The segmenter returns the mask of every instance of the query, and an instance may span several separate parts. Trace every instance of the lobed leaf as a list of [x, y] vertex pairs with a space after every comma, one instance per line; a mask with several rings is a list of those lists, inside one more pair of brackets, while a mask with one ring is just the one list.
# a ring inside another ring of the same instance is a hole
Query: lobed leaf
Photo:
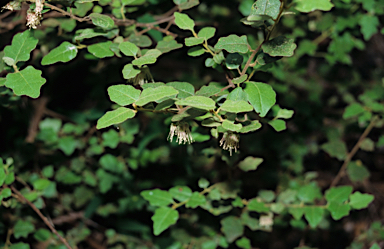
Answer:
[[168, 207], [160, 207], [155, 210], [155, 214], [151, 218], [154, 223], [153, 226], [153, 232], [156, 236], [160, 234], [172, 225], [176, 223], [179, 218], [179, 214], [177, 210], [172, 209]]
[[30, 55], [31, 51], [35, 49], [37, 45], [38, 41], [39, 40], [31, 36], [31, 32], [28, 30], [25, 31], [14, 36], [12, 40], [12, 44], [5, 47], [4, 50], [4, 55], [3, 59], [9, 66], [16, 65], [17, 62], [22, 61], [27, 61], [30, 59]]
[[173, 202], [172, 195], [168, 192], [163, 190], [157, 189], [153, 189], [155, 190], [146, 190], [141, 192], [140, 195], [146, 200], [151, 204], [149, 205], [158, 206], [166, 206], [172, 203]]
[[19, 96], [22, 95], [26, 95], [32, 98], [37, 98], [40, 94], [40, 87], [47, 81], [41, 77], [42, 71], [38, 70], [31, 66], [28, 67], [18, 72], [12, 73], [7, 74], [6, 79], [5, 86], [12, 89], [15, 94]]
[[297, 46], [292, 38], [287, 38], [284, 36], [280, 36], [270, 40], [262, 45], [262, 49], [264, 53], [269, 54], [269, 55], [274, 57], [279, 56], [284, 56], [289, 57], [293, 55], [295, 50]]

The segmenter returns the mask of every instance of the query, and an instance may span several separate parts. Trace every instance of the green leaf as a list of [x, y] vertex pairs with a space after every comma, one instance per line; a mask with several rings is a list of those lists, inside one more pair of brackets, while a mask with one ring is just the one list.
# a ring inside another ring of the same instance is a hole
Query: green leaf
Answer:
[[280, 118], [285, 119], [289, 119], [293, 116], [294, 112], [293, 110], [281, 109], [280, 108], [275, 118], [276, 119]]
[[150, 205], [155, 206], [166, 206], [172, 203], [173, 203], [172, 195], [168, 192], [163, 190], [157, 189], [153, 189], [155, 190], [146, 190], [141, 192], [140, 194], [145, 200], [149, 201]]
[[130, 35], [128, 41], [133, 43], [139, 47], [147, 47], [151, 46], [152, 42], [150, 38], [148, 36], [144, 35], [135, 35], [134, 33]]
[[367, 15], [363, 15], [361, 19], [359, 20], [359, 24], [361, 27], [361, 33], [363, 34], [364, 40], [368, 41], [372, 36], [378, 32], [378, 28], [380, 24], [380, 22], [377, 16], [373, 15], [365, 14]]
[[286, 122], [284, 120], [276, 119], [277, 120], [272, 120], [267, 123], [270, 125], [278, 132], [282, 131], [286, 129]]
[[188, 46], [193, 46], [201, 44], [204, 42], [204, 38], [200, 37], [199, 38], [193, 37], [187, 37], [189, 38], [185, 38], [185, 45]]
[[185, 98], [194, 95], [194, 92], [195, 90], [193, 85], [187, 82], [170, 82], [166, 84], [166, 86], [170, 86], [174, 88], [179, 92], [177, 96], [179, 98]]
[[2, 159], [0, 158], [0, 166], [1, 164], [0, 171], [0, 186], [1, 186], [3, 185], [7, 175], [6, 174], [4, 169], [2, 165], [2, 161], [1, 161]]
[[278, 16], [280, 10], [280, 6], [281, 4], [280, 0], [258, 0], [252, 5], [251, 14], [252, 15], [263, 15], [270, 16], [272, 19], [276, 19]]
[[72, 136], [67, 136], [65, 137], [61, 137], [58, 142], [58, 148], [64, 152], [64, 154], [68, 156], [72, 154], [75, 150], [77, 146], [77, 140]]
[[123, 42], [119, 44], [119, 48], [123, 54], [125, 54], [127, 56], [136, 56], [139, 51], [139, 49], [134, 43], [128, 42]]
[[244, 125], [243, 123], [243, 127], [240, 131], [240, 133], [246, 133], [255, 131], [261, 128], [262, 127], [261, 123], [257, 120], [253, 120], [255, 121], [251, 121], [250, 124], [246, 124]]
[[381, 249], [379, 245], [376, 243], [375, 243], [368, 249]]
[[348, 151], [347, 153], [347, 148], [344, 142], [343, 142], [339, 140], [334, 140], [332, 141], [331, 141], [322, 145], [321, 148], [331, 156], [336, 158], [339, 160], [343, 160], [346, 158]]
[[[232, 81], [234, 84], [238, 84], [242, 83], [247, 80], [248, 76], [249, 75], [245, 74], [239, 77], [233, 78]], [[228, 68], [228, 65], [227, 66]]]
[[209, 181], [204, 178], [200, 178], [198, 182], [198, 186], [201, 188], [205, 189], [206, 188], [210, 185]]
[[248, 98], [247, 94], [243, 91], [241, 87], [238, 87], [236, 88], [232, 91], [230, 93], [227, 98], [227, 100], [238, 101], [242, 100], [247, 102]]
[[35, 190], [39, 190], [40, 191], [46, 189], [51, 183], [51, 181], [47, 179], [37, 179], [37, 180], [33, 182], [33, 187]]
[[201, 37], [205, 39], [206, 40], [210, 39], [210, 38], [214, 37], [216, 30], [216, 28], [212, 27], [205, 27], [203, 28], [199, 31], [197, 35], [199, 36], [197, 37]]
[[236, 217], [232, 216], [230, 216], [225, 218], [220, 221], [221, 225], [221, 230], [224, 234], [228, 242], [231, 243], [235, 241], [238, 238], [243, 235], [244, 231], [244, 228], [240, 219]]
[[19, 96], [22, 95], [26, 95], [32, 98], [37, 98], [40, 94], [40, 87], [47, 81], [41, 77], [42, 71], [38, 70], [31, 66], [29, 66], [24, 69], [18, 72], [12, 73], [7, 74], [6, 79], [5, 86], [12, 89], [15, 94]]
[[158, 86], [160, 87], [152, 88], [148, 88], [143, 90], [141, 94], [139, 99], [137, 100], [135, 104], [139, 106], [143, 106], [148, 103], [156, 101], [166, 97], [170, 97], [175, 95], [179, 93], [179, 92], [172, 87], [170, 86]]
[[248, 100], [254, 108], [255, 111], [260, 114], [261, 117], [264, 117], [270, 109], [276, 102], [276, 94], [275, 92], [270, 85], [264, 83], [254, 82], [246, 82], [246, 87], [244, 91], [248, 94]]
[[111, 86], [107, 89], [109, 97], [110, 97], [111, 101], [112, 101], [122, 106], [125, 106], [133, 103], [139, 99], [140, 95], [140, 90], [134, 88], [133, 86], [120, 84], [122, 85], [117, 85]]
[[242, 100], [236, 101], [230, 100], [228, 99], [222, 104], [221, 109], [221, 110], [233, 113], [249, 112], [253, 110], [253, 107], [247, 102]]
[[134, 68], [132, 64], [129, 64], [125, 65], [122, 71], [124, 79], [131, 79], [136, 77], [141, 71], [137, 69]]
[[222, 128], [226, 129], [224, 130], [229, 130], [235, 132], [237, 132], [241, 130], [242, 126], [241, 124], [234, 124], [234, 122], [233, 121], [225, 120], [222, 123]]
[[215, 103], [211, 98], [200, 96], [191, 96], [186, 98], [175, 102], [176, 105], [189, 106], [200, 109], [207, 110], [211, 110], [215, 109]]
[[186, 14], [181, 13], [177, 12], [175, 12], [174, 15], [175, 19], [175, 23], [180, 29], [193, 31], [193, 29], [195, 25], [194, 21]]
[[263, 162], [263, 158], [258, 158], [250, 156], [248, 156], [242, 161], [238, 165], [240, 169], [246, 172], [248, 171], [252, 171], [257, 169], [259, 165]]
[[[232, 70], [235, 69], [239, 68], [243, 61], [243, 56], [237, 53], [231, 53], [226, 56], [226, 60], [225, 60], [227, 68]], [[244, 76], [246, 75], [241, 75]]]
[[221, 92], [221, 88], [215, 85], [207, 85], [209, 86], [204, 86], [199, 89], [196, 93], [196, 95], [205, 96], [205, 97], [209, 97], [213, 95], [217, 94]]
[[19, 219], [16, 223], [13, 229], [14, 233], [13, 234], [16, 239], [23, 237], [23, 238], [27, 238], [29, 234], [35, 231], [35, 229], [34, 225], [30, 222]]
[[304, 185], [298, 189], [297, 196], [301, 201], [307, 203], [311, 203], [317, 198], [321, 198], [322, 196], [319, 187], [312, 185]]
[[188, 0], [173, 0], [173, 2], [177, 5], [188, 2]]
[[151, 218], [154, 223], [153, 226], [153, 232], [156, 236], [160, 234], [172, 225], [176, 223], [179, 218], [179, 214], [177, 210], [172, 209], [168, 207], [160, 207], [155, 210], [155, 214]]
[[[113, 129], [111, 129], [107, 132], [104, 132], [102, 135], [103, 140], [102, 143], [103, 146], [113, 148], [111, 149], [115, 149], [119, 143], [120, 141], [120, 137], [118, 132]], [[113, 165], [111, 167], [107, 168], [103, 167], [111, 171], [116, 171], [115, 169], [119, 163], [114, 156], [113, 159], [109, 159], [107, 160], [108, 162], [113, 161]], [[100, 159], [100, 164], [102, 164], [101, 160]], [[105, 155], [100, 158], [104, 158]], [[113, 167], [113, 170], [110, 169]], [[123, 167], [120, 168], [124, 168], [124, 165]]]
[[327, 208], [330, 212], [332, 217], [334, 220], [338, 220], [346, 216], [348, 216], [351, 208], [351, 206], [347, 204], [343, 204], [338, 202], [330, 202], [327, 207]]
[[123, 107], [121, 107], [117, 109], [106, 113], [97, 121], [97, 125], [96, 127], [97, 129], [101, 129], [112, 125], [121, 123], [130, 118], [133, 118], [137, 112], [134, 110]]
[[192, 8], [197, 5], [199, 4], [199, 0], [188, 0], [188, 2], [182, 3], [179, 5], [179, 9], [184, 10]]
[[8, 248], [13, 249], [30, 249], [30, 248], [29, 244], [23, 243], [24, 242], [20, 242], [18, 243], [14, 243]]
[[156, 48], [157, 49], [163, 53], [169, 52], [173, 50], [178, 49], [182, 47], [183, 47], [183, 45], [179, 43], [177, 43], [177, 41], [173, 39], [171, 40], [165, 40], [165, 39], [163, 40], [158, 42]]
[[230, 53], [237, 53], [235, 52], [242, 53], [247, 53], [249, 50], [248, 46], [247, 37], [244, 35], [240, 37], [232, 34], [226, 37], [220, 37], [218, 41], [214, 47], [216, 49], [223, 49]]
[[99, 58], [111, 57], [115, 55], [114, 54], [110, 47], [112, 44], [111, 40], [106, 42], [98, 43], [88, 46], [87, 49], [90, 53]]
[[324, 209], [320, 207], [312, 206], [306, 206], [308, 207], [304, 207], [304, 211], [305, 217], [312, 228], [314, 228], [320, 223], [323, 218], [324, 213]]
[[[30, 59], [30, 55], [31, 51], [35, 49], [38, 42], [38, 40], [33, 37], [31, 37], [31, 32], [28, 30], [25, 31], [14, 36], [12, 40], [12, 44], [4, 48], [4, 55], [3, 59], [9, 66], [16, 65], [17, 62], [22, 61], [27, 61]], [[10, 62], [8, 61], [4, 58], [9, 58], [11, 59], [13, 63], [7, 63]]]
[[188, 208], [195, 208], [206, 203], [207, 201], [204, 195], [203, 195], [198, 192], [193, 192], [191, 196], [185, 206]]
[[301, 218], [304, 214], [304, 207], [290, 207], [288, 210], [288, 211], [296, 220], [300, 220]]
[[88, 29], [77, 30], [76, 32], [76, 36], [72, 39], [75, 41], [82, 41], [84, 39], [88, 39], [99, 36], [108, 36], [108, 33], [95, 32], [93, 29], [87, 28]]
[[151, 49], [147, 51], [145, 55], [139, 58], [132, 61], [132, 64], [137, 66], [141, 66], [147, 64], [152, 64], [156, 62], [157, 58], [161, 55], [161, 51], [160, 51], [156, 49]]
[[263, 52], [270, 55], [274, 57], [279, 56], [284, 56], [289, 57], [293, 55], [295, 50], [297, 46], [292, 38], [291, 39], [287, 38], [284, 36], [280, 36], [270, 40], [262, 45]]
[[187, 53], [188, 53], [189, 56], [196, 57], [201, 55], [205, 53], [205, 49], [204, 48], [200, 46], [195, 46], [197, 47], [193, 47], [189, 49]]
[[100, 27], [104, 29], [110, 29], [114, 26], [114, 22], [113, 19], [106, 15], [101, 14], [97, 13], [93, 13], [88, 16], [91, 18], [93, 24]]
[[325, 197], [328, 202], [341, 203], [342, 203], [348, 200], [350, 195], [351, 194], [353, 189], [352, 186], [343, 186], [339, 187], [332, 187], [332, 188], [327, 190], [325, 194]]
[[78, 52], [78, 50], [75, 45], [74, 45], [66, 41], [62, 43], [57, 47], [52, 50], [45, 56], [43, 58], [41, 62], [42, 65], [48, 65], [53, 64], [57, 62], [67, 62], [75, 58]]
[[269, 208], [264, 204], [266, 203], [261, 202], [256, 199], [253, 199], [249, 201], [247, 206], [249, 211], [255, 211], [261, 213], [267, 213], [269, 212]]
[[235, 244], [239, 247], [245, 249], [251, 249], [251, 243], [249, 239], [245, 237], [240, 238], [242, 239], [237, 240]]
[[350, 201], [349, 203], [352, 208], [357, 209], [362, 209], [367, 208], [370, 203], [374, 200], [374, 196], [369, 194], [362, 194], [361, 192], [357, 191], [351, 195], [350, 196]]
[[295, 7], [298, 11], [306, 13], [311, 12], [315, 10], [329, 11], [334, 6], [331, 2], [330, 0], [295, 0], [292, 2], [296, 4]]
[[189, 187], [185, 186], [175, 186], [169, 190], [169, 192], [173, 198], [181, 202], [188, 200], [192, 195], [192, 191]]
[[355, 162], [350, 162], [347, 167], [347, 173], [350, 180], [354, 182], [362, 182], [370, 177], [370, 173], [368, 169], [359, 161]]
[[357, 103], [353, 103], [346, 107], [346, 108], [343, 114], [343, 119], [347, 119], [351, 117], [357, 116], [365, 112], [365, 110], [363, 106], [361, 104]]
[[48, 230], [43, 228], [39, 228], [34, 234], [34, 238], [39, 241], [45, 241], [51, 238], [52, 237], [52, 233]]

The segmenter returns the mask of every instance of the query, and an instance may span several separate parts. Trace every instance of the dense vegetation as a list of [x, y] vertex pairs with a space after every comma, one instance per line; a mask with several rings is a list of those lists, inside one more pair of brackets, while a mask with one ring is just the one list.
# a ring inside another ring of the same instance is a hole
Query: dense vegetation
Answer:
[[181, 248], [325, 248], [376, 249], [384, 247], [384, 183], [384, 70], [384, 0], [208, 0], [50, 0], [17, 0], [4, 3], [0, 18], [0, 148], [1, 247], [9, 249], [47, 248], [142, 248], [176, 249]]

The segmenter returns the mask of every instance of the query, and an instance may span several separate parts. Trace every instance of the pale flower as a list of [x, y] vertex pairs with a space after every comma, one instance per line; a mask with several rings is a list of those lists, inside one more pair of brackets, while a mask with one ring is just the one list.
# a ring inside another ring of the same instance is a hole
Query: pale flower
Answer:
[[232, 151], [234, 148], [235, 152], [237, 152], [237, 148], [239, 148], [239, 141], [240, 137], [239, 135], [232, 132], [225, 132], [220, 142], [220, 147], [221, 145], [224, 150], [229, 150], [230, 154], [231, 157], [232, 155]]
[[30, 28], [36, 29], [38, 24], [39, 26], [40, 24], [41, 16], [41, 12], [40, 15], [35, 13], [36, 12], [32, 11], [29, 9], [27, 12], [27, 16], [26, 18], [27, 22], [26, 26], [28, 26]]
[[6, 9], [12, 11], [16, 10], [20, 10], [21, 8], [21, 2], [17, 1], [12, 1], [6, 4], [6, 5], [2, 7], [2, 10]]
[[183, 122], [176, 124], [172, 123], [170, 128], [170, 132], [168, 136], [167, 140], [170, 140], [172, 142], [174, 136], [176, 135], [177, 137], [176, 142], [180, 144], [184, 144], [189, 143], [189, 144], [193, 142], [193, 138], [192, 138], [188, 123], [184, 122]]

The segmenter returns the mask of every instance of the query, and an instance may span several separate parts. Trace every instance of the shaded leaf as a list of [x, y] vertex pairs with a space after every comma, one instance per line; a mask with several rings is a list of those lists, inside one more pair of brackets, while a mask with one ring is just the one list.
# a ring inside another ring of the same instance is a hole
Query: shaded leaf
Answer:
[[351, 194], [353, 189], [352, 186], [342, 186], [340, 187], [333, 187], [327, 190], [325, 194], [325, 197], [328, 202], [341, 203], [342, 203], [348, 200], [350, 195]]
[[169, 190], [169, 192], [172, 196], [175, 199], [181, 202], [188, 200], [192, 195], [192, 191], [189, 187], [185, 186], [175, 186]]
[[244, 231], [244, 228], [242, 224], [241, 220], [236, 217], [232, 216], [230, 216], [225, 218], [220, 221], [221, 225], [221, 230], [224, 234], [228, 242], [231, 243], [235, 241], [238, 238], [243, 235]]
[[274, 57], [279, 56], [284, 56], [289, 57], [293, 55], [297, 45], [295, 44], [293, 39], [290, 39], [283, 36], [280, 36], [270, 40], [262, 45], [263, 52], [269, 55]]
[[304, 214], [309, 224], [312, 228], [314, 228], [320, 223], [323, 218], [324, 213], [324, 209], [320, 207], [312, 206], [308, 206], [304, 208]]
[[127, 56], [136, 56], [139, 50], [139, 49], [134, 43], [128, 42], [123, 42], [119, 44], [119, 48], [121, 52]]
[[249, 112], [253, 110], [253, 107], [247, 102], [242, 100], [236, 101], [230, 100], [228, 99], [222, 104], [221, 109], [221, 110], [233, 113]]
[[240, 169], [246, 172], [249, 171], [256, 170], [261, 163], [263, 162], [263, 158], [258, 158], [250, 156], [248, 156], [242, 161], [238, 165]]
[[134, 68], [132, 64], [129, 64], [125, 65], [122, 71], [124, 79], [131, 79], [136, 77], [141, 71], [137, 69]]
[[348, 152], [346, 146], [344, 142], [339, 140], [334, 140], [332, 141], [331, 141], [322, 145], [321, 148], [331, 156], [336, 158], [339, 160], [344, 160], [346, 157]]
[[252, 5], [251, 14], [252, 15], [263, 15], [270, 16], [272, 19], [276, 19], [278, 16], [280, 10], [280, 6], [281, 4], [280, 0], [258, 0]]
[[282, 131], [286, 129], [286, 122], [284, 120], [276, 119], [277, 120], [272, 120], [267, 123], [270, 125], [278, 132]]
[[184, 99], [175, 102], [176, 105], [189, 106], [194, 107], [199, 109], [208, 110], [208, 111], [211, 110], [215, 109], [215, 102], [211, 99], [207, 97], [199, 96], [191, 96]]
[[113, 19], [106, 15], [101, 14], [97, 13], [92, 13], [88, 16], [91, 18], [93, 24], [100, 27], [104, 29], [109, 29], [113, 27], [114, 25], [114, 23]]
[[111, 57], [115, 55], [114, 54], [110, 47], [112, 44], [112, 42], [110, 41], [106, 41], [108, 42], [105, 42], [93, 44], [87, 47], [87, 49], [90, 53], [99, 58]]
[[367, 208], [370, 203], [374, 200], [374, 196], [369, 194], [362, 194], [361, 192], [357, 191], [351, 195], [350, 196], [350, 201], [349, 203], [352, 208], [357, 209], [362, 209]]
[[179, 213], [175, 210], [168, 207], [160, 207], [155, 210], [155, 214], [151, 218], [154, 223], [153, 226], [153, 231], [154, 235], [158, 235], [168, 228], [172, 225], [176, 223], [179, 217]]

